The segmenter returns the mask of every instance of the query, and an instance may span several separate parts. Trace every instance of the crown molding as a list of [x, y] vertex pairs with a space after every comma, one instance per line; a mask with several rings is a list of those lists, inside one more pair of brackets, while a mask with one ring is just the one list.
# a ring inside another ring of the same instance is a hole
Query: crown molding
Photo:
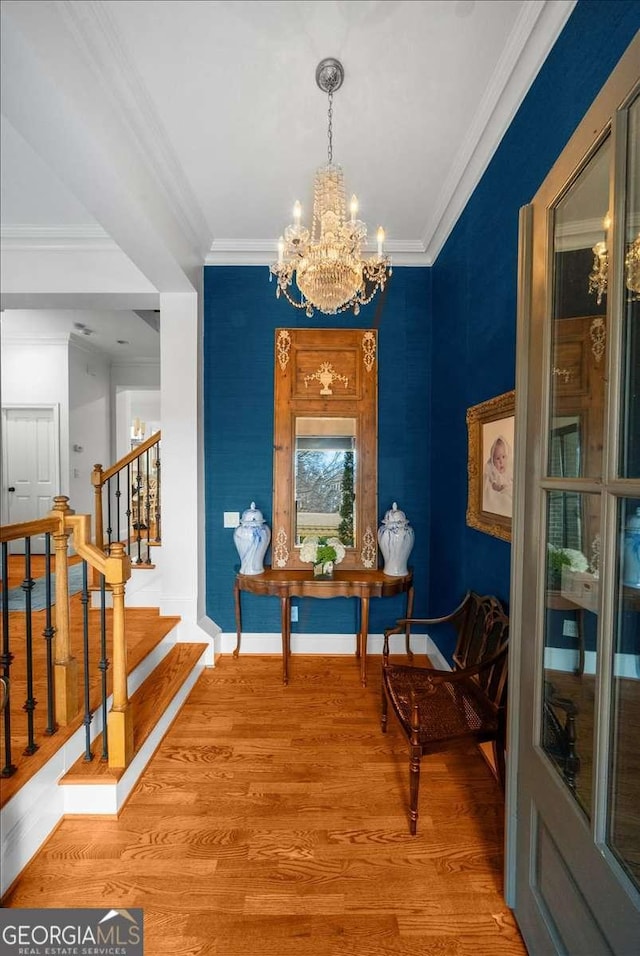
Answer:
[[145, 85], [133, 59], [134, 51], [127, 50], [116, 24], [103, 0], [85, 0], [81, 5], [72, 0], [56, 0], [56, 4], [77, 44], [82, 50], [112, 98], [120, 115], [132, 134], [140, 153], [169, 205], [172, 213], [193, 250], [202, 256], [210, 241], [211, 232], [171, 144]]
[[50, 347], [68, 347], [71, 337], [71, 333], [55, 335], [36, 335], [32, 333], [23, 336], [19, 332], [2, 330], [2, 343], [3, 347], [10, 345], [32, 348], [45, 346]]
[[15, 225], [5, 225], [0, 228], [0, 240], [5, 250], [20, 250], [24, 249], [35, 250], [53, 249], [72, 250], [111, 250], [119, 248], [115, 242], [99, 224], [45, 226], [28, 224], [17, 224]]
[[[277, 260], [277, 244], [270, 240], [251, 240], [217, 239], [212, 244], [203, 264], [216, 266], [249, 265], [259, 265], [270, 266]], [[387, 240], [385, 244], [385, 252], [390, 256], [393, 266], [428, 266], [432, 264], [420, 240]], [[362, 250], [364, 254], [375, 254], [377, 247], [375, 241], [371, 239]]]
[[529, 89], [578, 0], [526, 0], [471, 126], [442, 189], [442, 199], [424, 233], [424, 245], [431, 263], [435, 261], [486, 169]]

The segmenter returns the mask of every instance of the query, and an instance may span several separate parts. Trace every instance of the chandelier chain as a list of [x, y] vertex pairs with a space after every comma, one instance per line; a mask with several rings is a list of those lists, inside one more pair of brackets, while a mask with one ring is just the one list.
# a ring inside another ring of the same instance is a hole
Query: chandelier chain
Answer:
[[328, 161], [331, 165], [333, 157], [332, 134], [332, 122], [333, 110], [332, 106], [333, 96], [333, 91], [329, 91], [328, 96], [328, 100], [329, 104], [328, 109]]

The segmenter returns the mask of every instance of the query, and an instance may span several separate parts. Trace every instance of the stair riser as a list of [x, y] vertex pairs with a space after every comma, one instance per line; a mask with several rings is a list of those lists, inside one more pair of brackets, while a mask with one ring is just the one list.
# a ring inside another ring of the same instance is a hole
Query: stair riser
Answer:
[[64, 814], [114, 814], [118, 813], [168, 729], [204, 668], [204, 664], [197, 664], [177, 692], [153, 731], [137, 754], [126, 772], [117, 784], [108, 785], [100, 784], [77, 784], [62, 785], [59, 789], [63, 792], [64, 806]]

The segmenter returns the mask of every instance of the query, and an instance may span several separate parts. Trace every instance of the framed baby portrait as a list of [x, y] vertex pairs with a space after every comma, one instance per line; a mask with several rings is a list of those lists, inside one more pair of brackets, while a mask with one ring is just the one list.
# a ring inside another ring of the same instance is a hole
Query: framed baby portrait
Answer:
[[514, 471], [513, 464], [515, 412], [515, 391], [511, 391], [467, 409], [468, 447], [468, 502], [466, 520], [469, 526], [507, 541], [511, 540]]

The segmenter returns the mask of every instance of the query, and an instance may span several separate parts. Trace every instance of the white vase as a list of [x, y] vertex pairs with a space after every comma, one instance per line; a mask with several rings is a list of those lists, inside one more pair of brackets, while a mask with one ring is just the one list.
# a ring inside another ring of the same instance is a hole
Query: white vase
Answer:
[[624, 536], [623, 565], [623, 585], [630, 587], [640, 589], [640, 508], [637, 508], [634, 515], [629, 518], [626, 525]]
[[269, 527], [265, 522], [262, 514], [256, 507], [254, 502], [251, 502], [251, 507], [243, 512], [240, 523], [234, 531], [234, 542], [241, 560], [240, 574], [252, 575], [261, 574], [264, 570], [263, 562], [270, 541], [271, 533]]
[[392, 508], [387, 511], [378, 531], [378, 541], [380, 550], [384, 559], [384, 573], [391, 576], [404, 576], [408, 574], [407, 562], [414, 543], [414, 533], [405, 515], [394, 502]]

